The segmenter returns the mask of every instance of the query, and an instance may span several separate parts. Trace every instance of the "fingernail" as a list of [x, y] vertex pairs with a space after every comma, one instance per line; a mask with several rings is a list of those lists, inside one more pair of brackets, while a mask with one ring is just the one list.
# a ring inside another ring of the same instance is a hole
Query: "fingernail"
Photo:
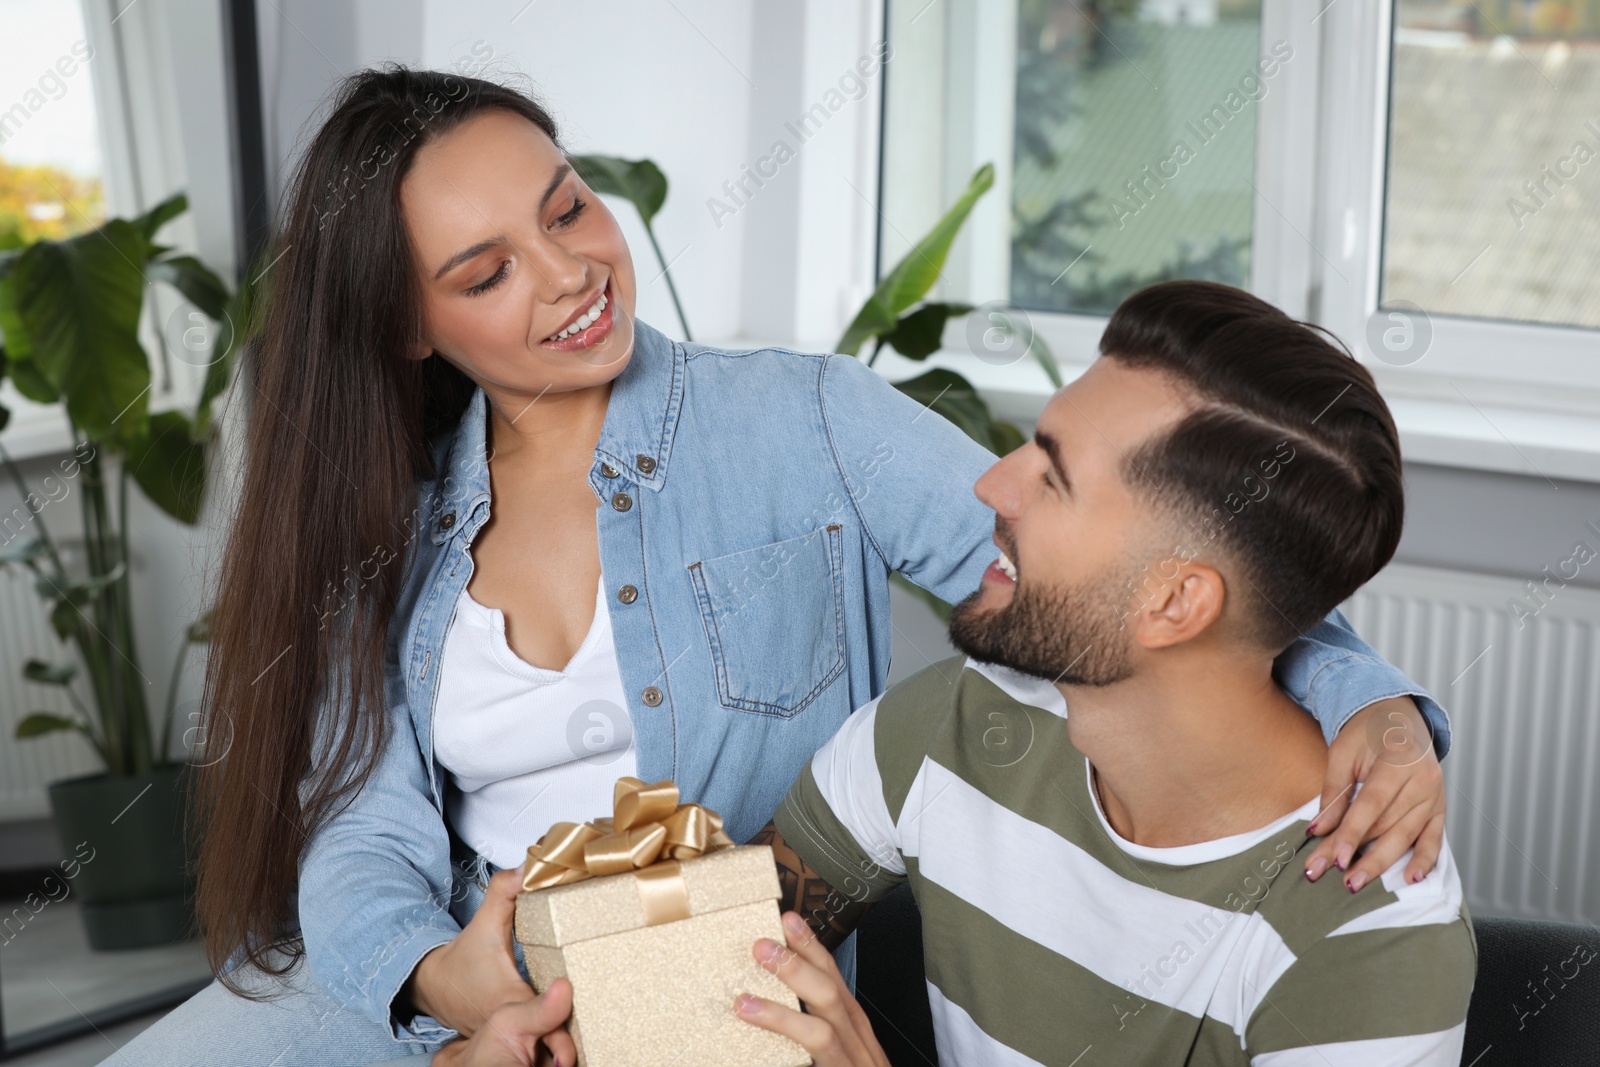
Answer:
[[1322, 856], [1316, 856], [1307, 864], [1306, 871], [1306, 877], [1311, 881], [1316, 881], [1324, 872], [1327, 868], [1328, 862], [1326, 858]]
[[783, 921], [785, 927], [789, 932], [798, 936], [805, 936], [808, 931], [808, 929], [803, 919], [797, 913], [787, 913], [784, 917]]
[[1336, 864], [1342, 871], [1347, 869], [1353, 857], [1353, 848], [1347, 844], [1339, 847], [1336, 854]]
[[736, 998], [735, 1007], [736, 1013], [742, 1016], [752, 1016], [759, 1013], [759, 1005], [755, 999], [747, 994], [742, 994]]
[[780, 949], [776, 942], [762, 937], [756, 943], [756, 951], [759, 958], [765, 962], [770, 962], [778, 956]]
[[1316, 836], [1317, 820], [1313, 819], [1308, 825], [1305, 831], [1307, 836]]
[[1346, 880], [1346, 885], [1352, 893], [1359, 891], [1367, 883], [1367, 877], [1364, 873], [1358, 872]]

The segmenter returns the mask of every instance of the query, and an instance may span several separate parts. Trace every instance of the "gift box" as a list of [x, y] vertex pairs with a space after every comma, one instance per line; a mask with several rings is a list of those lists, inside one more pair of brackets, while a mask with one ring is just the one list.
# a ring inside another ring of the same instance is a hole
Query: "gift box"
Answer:
[[759, 937], [785, 943], [777, 899], [781, 895], [770, 847], [735, 845], [722, 830], [719, 815], [699, 805], [679, 804], [676, 786], [669, 780], [651, 785], [626, 777], [617, 783], [614, 817], [585, 824], [559, 823], [529, 850], [514, 927], [535, 989], [543, 992], [556, 977], [567, 977], [573, 988], [573, 1011], [567, 1025], [577, 1047], [579, 1067], [658, 1067], [675, 1063], [708, 1067], [802, 1067], [812, 1060], [798, 1044], [739, 1019], [732, 1006], [739, 993], [750, 993], [799, 1010], [796, 995], [754, 960], [751, 948]]

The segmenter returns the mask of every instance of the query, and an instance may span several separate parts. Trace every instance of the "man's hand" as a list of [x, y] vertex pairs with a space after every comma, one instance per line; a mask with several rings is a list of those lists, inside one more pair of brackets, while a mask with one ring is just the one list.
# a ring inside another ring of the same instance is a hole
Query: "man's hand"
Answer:
[[[512, 948], [512, 924], [516, 899], [521, 886], [521, 871], [509, 868], [492, 875], [482, 904], [469, 923], [453, 940], [429, 952], [419, 962], [402, 993], [418, 1011], [470, 1038], [492, 1013], [504, 1005], [531, 1002], [536, 996], [517, 969]], [[575, 1057], [566, 1059], [567, 1065], [574, 1062]]]
[[[1332, 865], [1346, 871], [1345, 884], [1354, 892], [1375, 879], [1413, 847], [1415, 852], [1404, 873], [1407, 884], [1419, 881], [1433, 869], [1442, 848], [1445, 812], [1445, 792], [1442, 772], [1425, 720], [1410, 697], [1397, 697], [1367, 706], [1350, 719], [1332, 743], [1320, 812], [1307, 831], [1326, 836], [1307, 861], [1306, 876], [1314, 882]], [[1360, 860], [1351, 865], [1357, 849], [1372, 841]], [[1363, 786], [1352, 803], [1351, 796], [1358, 781]]]
[[786, 1036], [800, 1044], [812, 1057], [816, 1067], [889, 1067], [889, 1062], [875, 1038], [865, 1014], [845, 984], [828, 949], [823, 946], [799, 914], [791, 911], [782, 915], [788, 948], [764, 938], [755, 942], [754, 956], [767, 970], [777, 975], [805, 1004], [806, 1014], [746, 993], [735, 1000], [735, 1011], [741, 1018], [757, 1026]]
[[553, 1064], [557, 1067], [572, 1067], [576, 1062], [576, 1052], [570, 1037], [561, 1025], [571, 1013], [571, 984], [565, 979], [556, 979], [544, 994], [500, 1007], [491, 1013], [470, 1040], [458, 1040], [444, 1046], [432, 1059], [433, 1067], [532, 1067]]

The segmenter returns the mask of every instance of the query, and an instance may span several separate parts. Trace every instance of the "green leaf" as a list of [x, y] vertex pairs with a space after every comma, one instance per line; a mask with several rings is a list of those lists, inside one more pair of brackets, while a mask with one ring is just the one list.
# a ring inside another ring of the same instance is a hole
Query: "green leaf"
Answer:
[[876, 295], [867, 300], [834, 349], [838, 352], [853, 355], [858, 354], [860, 347], [866, 340], [894, 329], [899, 321], [894, 311]]
[[196, 437], [205, 435], [211, 429], [211, 403], [226, 390], [231, 381], [239, 350], [256, 335], [259, 324], [257, 317], [261, 271], [254, 265], [229, 299], [222, 316], [222, 332], [215, 341], [217, 348], [213, 350], [196, 406], [193, 432]]
[[79, 622], [81, 617], [78, 607], [68, 598], [62, 596], [51, 610], [50, 620], [52, 628], [62, 641], [72, 640], [78, 633]]
[[209, 438], [196, 440], [188, 420], [181, 412], [169, 411], [150, 416], [146, 431], [129, 444], [126, 459], [131, 474], [149, 498], [172, 517], [192, 526], [198, 519], [206, 485]]
[[881, 340], [907, 358], [920, 361], [940, 349], [945, 325], [950, 318], [964, 316], [973, 310], [972, 306], [962, 303], [929, 302], [924, 304], [915, 311], [901, 317], [893, 329], [880, 335]]
[[667, 193], [667, 178], [651, 160], [628, 160], [608, 155], [576, 155], [567, 158], [582, 179], [596, 193], [623, 196], [635, 205], [647, 227], [663, 206]]
[[23, 674], [26, 680], [39, 684], [62, 686], [68, 685], [77, 673], [77, 666], [72, 664], [53, 665], [37, 659], [29, 659], [24, 666]]
[[[60, 391], [47, 381], [31, 363], [13, 358], [8, 363], [9, 376], [20, 394], [37, 403], [52, 404], [60, 400], [61, 396]], [[0, 284], [0, 302], [4, 301], [4, 286]], [[1, 330], [4, 323], [0, 323]]]
[[19, 740], [33, 738], [61, 731], [77, 731], [88, 735], [88, 728], [80, 722], [50, 712], [32, 712], [19, 721], [15, 726], [14, 737]]
[[[974, 173], [965, 192], [936, 224], [880, 282], [872, 297], [848, 328], [835, 348], [837, 352], [855, 354], [866, 339], [893, 328], [899, 315], [923, 298], [939, 277], [953, 242], [977, 200], [993, 186], [994, 172], [993, 164], [985, 164]], [[881, 305], [880, 309], [868, 310], [875, 301]], [[888, 323], [883, 325], [884, 309], [888, 311]]]
[[204, 314], [215, 321], [222, 321], [230, 298], [227, 287], [217, 275], [192, 255], [180, 255], [153, 261], [147, 265], [147, 275], [150, 280], [164, 282], [175, 287]]
[[998, 456], [1004, 456], [1024, 444], [1027, 439], [1020, 428], [1007, 421], [995, 419], [991, 424], [991, 450]]
[[159, 203], [143, 215], [132, 219], [131, 223], [143, 238], [149, 251], [147, 254], [155, 254], [154, 249], [158, 248], [154, 242], [155, 235], [166, 223], [184, 212], [188, 207], [186, 194], [178, 193]]
[[[94, 231], [61, 242], [41, 241], [27, 248], [0, 281], [0, 330], [5, 333], [10, 357], [17, 365], [12, 374], [24, 394], [39, 400], [29, 388], [44, 383], [50, 391], [64, 395], [70, 421], [92, 440], [124, 443], [138, 434], [144, 422], [151, 378], [148, 360], [136, 337], [144, 290], [145, 240], [133, 223], [115, 218]], [[29, 366], [27, 384], [22, 367]]]
[[959, 374], [943, 368], [936, 368], [908, 381], [894, 383], [896, 388], [946, 418], [985, 448], [995, 450], [992, 429], [993, 420], [984, 401], [969, 382]]

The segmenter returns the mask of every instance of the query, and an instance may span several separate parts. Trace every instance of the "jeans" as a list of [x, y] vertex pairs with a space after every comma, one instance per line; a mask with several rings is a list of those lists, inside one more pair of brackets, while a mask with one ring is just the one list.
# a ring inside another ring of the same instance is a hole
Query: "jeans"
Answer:
[[356, 1067], [379, 1064], [426, 1067], [439, 1045], [397, 1041], [374, 1021], [338, 1003], [321, 989], [303, 961], [288, 975], [278, 979], [246, 964], [239, 971], [240, 985], [249, 990], [270, 993], [270, 999], [254, 1000], [239, 996], [215, 980], [103, 1061], [102, 1067]]

